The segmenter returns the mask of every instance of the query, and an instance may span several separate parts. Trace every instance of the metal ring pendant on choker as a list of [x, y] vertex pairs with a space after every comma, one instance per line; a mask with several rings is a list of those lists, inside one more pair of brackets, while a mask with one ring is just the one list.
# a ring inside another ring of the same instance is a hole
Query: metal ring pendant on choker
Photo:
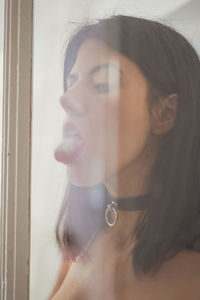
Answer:
[[105, 210], [105, 220], [107, 225], [111, 227], [112, 227], [117, 223], [118, 217], [118, 210], [127, 211], [138, 211], [147, 209], [150, 203], [151, 194], [144, 194], [131, 197], [127, 198], [116, 198], [112, 197], [106, 190], [107, 194], [107, 198], [106, 196], [108, 202], [107, 206]]

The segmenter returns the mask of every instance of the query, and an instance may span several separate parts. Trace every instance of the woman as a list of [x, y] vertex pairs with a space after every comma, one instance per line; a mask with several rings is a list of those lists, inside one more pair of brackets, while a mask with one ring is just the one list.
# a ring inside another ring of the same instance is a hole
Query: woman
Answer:
[[54, 154], [56, 159], [67, 165], [69, 183], [60, 213], [56, 230], [58, 243], [63, 254], [63, 259], [56, 286], [49, 299], [56, 300], [94, 299], [179, 300], [200, 299], [200, 212], [200, 64], [198, 56], [187, 40], [174, 30], [157, 22], [128, 16], [118, 15], [79, 28], [70, 40], [65, 54], [64, 73], [64, 94], [61, 98], [61, 104], [67, 115], [68, 120], [63, 128], [63, 141]]

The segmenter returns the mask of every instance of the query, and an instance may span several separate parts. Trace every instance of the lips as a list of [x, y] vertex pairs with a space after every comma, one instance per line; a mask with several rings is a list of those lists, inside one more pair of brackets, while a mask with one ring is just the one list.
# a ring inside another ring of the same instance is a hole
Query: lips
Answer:
[[84, 146], [84, 142], [80, 134], [80, 132], [74, 124], [70, 122], [66, 122], [63, 126], [63, 139], [61, 143], [56, 149], [54, 155], [56, 160], [65, 164], [73, 164], [80, 154]]
[[71, 122], [66, 122], [65, 124], [64, 122], [63, 129], [63, 138], [66, 138], [70, 136], [71, 134], [71, 137], [73, 132], [74, 136], [76, 135], [79, 138], [81, 138], [81, 136], [80, 132], [76, 126]]

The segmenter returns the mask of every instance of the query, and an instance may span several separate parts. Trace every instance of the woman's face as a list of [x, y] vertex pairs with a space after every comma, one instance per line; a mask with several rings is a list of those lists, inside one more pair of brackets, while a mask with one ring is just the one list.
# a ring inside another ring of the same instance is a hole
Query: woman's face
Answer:
[[[65, 111], [67, 118], [67, 122], [72, 122], [76, 127], [81, 136], [81, 143], [76, 142], [74, 147], [79, 149], [70, 161], [70, 158], [62, 161], [67, 164], [67, 169], [69, 182], [78, 185], [91, 185], [101, 182], [131, 164], [135, 163], [139, 160], [145, 164], [144, 150], [151, 141], [151, 129], [147, 101], [148, 87], [147, 80], [141, 72], [137, 65], [121, 54], [109, 48], [103, 42], [91, 38], [83, 42], [78, 52], [77, 58], [69, 75], [66, 79], [67, 90], [61, 98], [61, 104]], [[66, 151], [66, 157], [70, 154]]]

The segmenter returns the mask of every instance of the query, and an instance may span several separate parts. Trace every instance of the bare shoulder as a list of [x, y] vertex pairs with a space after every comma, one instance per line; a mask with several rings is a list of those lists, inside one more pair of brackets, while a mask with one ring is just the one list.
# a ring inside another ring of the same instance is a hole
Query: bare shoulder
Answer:
[[132, 267], [124, 264], [120, 266], [117, 278], [116, 286], [117, 292], [117, 299], [122, 300], [120, 299], [155, 300], [200, 300], [200, 253], [192, 251], [182, 251], [174, 257], [163, 264], [159, 271], [153, 275], [145, 275], [139, 278], [134, 273]]
[[[200, 298], [200, 252], [190, 250], [184, 250], [186, 251], [182, 251], [179, 255], [176, 256], [172, 262], [172, 269], [171, 273], [173, 272], [177, 279], [178, 284], [177, 292], [179, 296], [179, 298], [185, 300], [190, 299], [199, 300]], [[181, 279], [179, 281], [178, 278], [179, 278]]]
[[[185, 251], [182, 255], [182, 259], [184, 260], [184, 264], [182, 264], [186, 267], [183, 269], [182, 267], [181, 271], [184, 274], [183, 279], [183, 285], [186, 287], [182, 290], [189, 296], [188, 300], [189, 299], [199, 300], [200, 298], [200, 252], [192, 251]], [[182, 299], [188, 299], [187, 298], [185, 298]]]
[[[168, 290], [169, 295], [166, 299], [181, 300], [190, 300], [188, 299], [199, 300], [200, 298], [200, 252], [191, 251], [187, 250], [184, 250], [168, 261], [164, 263], [161, 269], [152, 281], [152, 283], [158, 286], [158, 292], [160, 287], [160, 297], [163, 290]], [[160, 299], [165, 299], [165, 298], [164, 294]]]
[[168, 270], [168, 268], [170, 273], [174, 273], [175, 275], [185, 279], [194, 278], [192, 279], [196, 278], [197, 279], [199, 283], [200, 277], [200, 252], [189, 250], [184, 250], [178, 254], [173, 258], [167, 262], [166, 263], [164, 269], [166, 269], [166, 274]]

